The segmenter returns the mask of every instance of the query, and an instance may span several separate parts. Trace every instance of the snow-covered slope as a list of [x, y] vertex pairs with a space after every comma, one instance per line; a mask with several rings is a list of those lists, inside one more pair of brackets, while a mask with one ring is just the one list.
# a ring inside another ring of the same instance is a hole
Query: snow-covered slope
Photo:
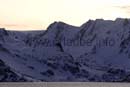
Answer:
[[[3, 79], [3, 73], [0, 74], [0, 81], [103, 81], [112, 82], [116, 81], [121, 82], [126, 82], [130, 81], [130, 19], [123, 19], [119, 18], [114, 21], [100, 19], [94, 20], [90, 20], [79, 27], [72, 26], [62, 22], [55, 22], [50, 25], [46, 31], [33, 31], [28, 32], [12, 31], [8, 31], [2, 28], [0, 30], [0, 59], [4, 65], [4, 67], [8, 67], [10, 70], [6, 72], [13, 74], [14, 77], [10, 77], [10, 75], [5, 75], [9, 78]], [[3, 70], [3, 68], [0, 68], [0, 71], [7, 73]], [[14, 80], [10, 78], [16, 79]], [[21, 79], [23, 80], [18, 80]]]

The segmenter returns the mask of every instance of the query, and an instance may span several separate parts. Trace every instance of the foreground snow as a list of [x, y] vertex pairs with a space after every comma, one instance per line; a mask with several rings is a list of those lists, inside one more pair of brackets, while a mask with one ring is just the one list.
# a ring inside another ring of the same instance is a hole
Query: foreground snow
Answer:
[[[130, 81], [130, 19], [119, 19], [119, 18], [114, 21], [98, 19], [94, 21], [90, 20], [81, 26], [80, 27], [76, 27], [66, 24], [62, 22], [55, 22], [50, 25], [46, 31], [23, 32], [13, 31], [8, 31], [4, 29], [0, 29], [0, 61], [2, 62], [2, 66], [9, 67], [7, 71], [0, 67], [0, 71], [3, 70], [0, 73], [0, 81], [95, 81], [112, 82], [116, 81], [121, 82], [126, 82]], [[9, 73], [5, 75], [1, 73]], [[9, 76], [13, 74], [13, 77]]]

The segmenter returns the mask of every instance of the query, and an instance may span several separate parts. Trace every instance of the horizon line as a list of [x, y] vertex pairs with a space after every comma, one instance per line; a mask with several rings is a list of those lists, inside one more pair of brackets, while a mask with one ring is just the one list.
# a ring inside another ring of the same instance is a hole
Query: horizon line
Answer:
[[[66, 24], [74, 26], [79, 27], [83, 24], [89, 21], [90, 20], [94, 20], [92, 21], [99, 20], [112, 21], [116, 21], [118, 19], [126, 19], [130, 20], [130, 16], [129, 18], [125, 17], [126, 18], [120, 17], [116, 17], [118, 18], [112, 19], [99, 18], [93, 19], [89, 19], [85, 22], [81, 24], [80, 25], [80, 26], [75, 25], [67, 23], [68, 22], [60, 21], [54, 21], [51, 23], [45, 28], [40, 27], [37, 25], [38, 26], [34, 25], [32, 25], [28, 24], [30, 25], [24, 24], [0, 24], [0, 28], [3, 28], [7, 30], [18, 31], [36, 31], [43, 30], [47, 30], [47, 29], [52, 23], [57, 22], [62, 22]], [[5, 27], [4, 28], [4, 26], [5, 26]]]

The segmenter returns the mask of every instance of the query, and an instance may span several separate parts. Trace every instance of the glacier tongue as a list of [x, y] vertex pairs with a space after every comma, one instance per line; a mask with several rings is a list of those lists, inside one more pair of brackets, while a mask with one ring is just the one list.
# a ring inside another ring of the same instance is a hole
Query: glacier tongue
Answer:
[[[23, 80], [26, 81], [99, 81], [116, 82], [114, 81], [126, 82], [130, 81], [130, 19], [123, 19], [119, 18], [114, 21], [100, 19], [94, 20], [90, 20], [79, 27], [72, 26], [62, 22], [55, 22], [50, 25], [45, 31], [30, 31], [25, 32], [15, 31], [8, 31], [4, 29], [5, 28], [0, 29], [0, 61], [4, 61], [2, 62], [5, 63], [5, 67], [8, 66], [10, 70], [9, 73], [11, 72], [15, 76], [15, 80], [12, 80], [12, 77], [7, 78], [2, 81], [21, 81]], [[0, 80], [1, 82], [3, 77], [0, 73]], [[0, 70], [4, 71], [1, 67]], [[7, 74], [6, 77], [10, 75]]]

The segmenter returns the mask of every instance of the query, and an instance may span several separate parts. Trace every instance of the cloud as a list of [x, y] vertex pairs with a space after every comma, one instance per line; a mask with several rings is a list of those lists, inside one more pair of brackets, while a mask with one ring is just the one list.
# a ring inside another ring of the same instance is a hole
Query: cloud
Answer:
[[31, 25], [19, 24], [0, 24], [1, 29], [2, 28], [5, 28], [9, 30], [11, 29], [12, 30], [23, 30], [30, 29], [28, 30], [32, 29], [30, 30], [36, 29], [40, 29], [40, 27], [39, 26]]
[[130, 5], [126, 5], [128, 6], [114, 6], [124, 11], [130, 16]]
[[130, 6], [116, 6], [122, 9], [130, 9]]

